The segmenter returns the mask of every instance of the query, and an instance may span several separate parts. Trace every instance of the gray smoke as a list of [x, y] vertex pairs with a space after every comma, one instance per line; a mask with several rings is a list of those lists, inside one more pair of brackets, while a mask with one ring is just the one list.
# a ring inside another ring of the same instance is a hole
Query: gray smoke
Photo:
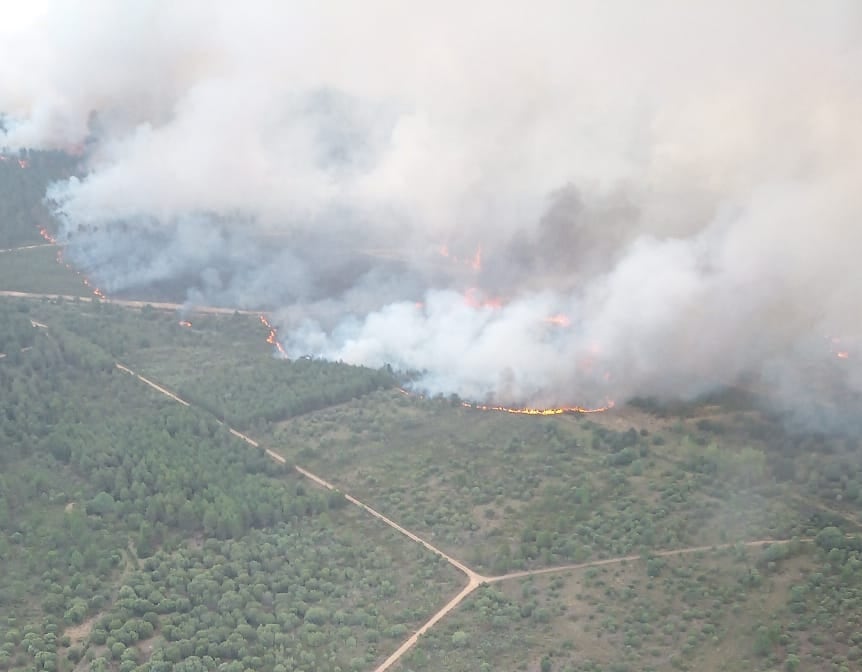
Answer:
[[2, 145], [73, 148], [90, 138], [86, 175], [51, 188], [73, 259], [90, 269], [108, 292], [168, 292], [193, 301], [273, 309], [290, 352], [423, 372], [417, 385], [430, 392], [518, 403], [598, 403], [606, 396], [691, 395], [747, 377], [767, 380], [781, 398], [799, 398], [813, 361], [859, 390], [861, 350], [838, 362], [833, 337], [853, 340], [860, 332], [862, 214], [862, 136], [855, 129], [862, 112], [862, 9], [854, 0], [676, 3], [573, 1], [438, 3], [424, 6], [375, 0], [363, 3], [95, 2], [76, 8], [50, 3], [44, 16], [0, 41], [0, 108], [10, 115]]

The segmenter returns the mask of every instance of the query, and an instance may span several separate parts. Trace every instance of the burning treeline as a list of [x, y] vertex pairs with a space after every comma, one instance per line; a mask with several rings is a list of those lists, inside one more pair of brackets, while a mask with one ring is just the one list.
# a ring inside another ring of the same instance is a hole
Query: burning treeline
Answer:
[[[516, 415], [545, 417], [569, 414], [583, 414], [600, 413], [613, 409], [616, 405], [614, 401], [609, 399], [604, 406], [593, 407], [569, 406], [545, 408], [510, 407], [499, 405], [489, 405], [460, 401], [461, 407], [479, 411], [501, 412]], [[396, 391], [407, 397], [417, 396], [424, 399], [423, 395], [416, 395], [399, 386]]]

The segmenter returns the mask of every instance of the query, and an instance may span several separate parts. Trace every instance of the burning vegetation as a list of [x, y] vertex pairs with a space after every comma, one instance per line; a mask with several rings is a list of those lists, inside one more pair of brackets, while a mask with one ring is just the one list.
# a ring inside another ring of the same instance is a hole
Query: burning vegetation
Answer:
[[277, 328], [273, 326], [266, 316], [260, 313], [259, 318], [260, 322], [269, 330], [266, 338], [266, 342], [274, 347], [279, 356], [284, 359], [287, 359], [287, 353], [284, 347], [278, 338]]

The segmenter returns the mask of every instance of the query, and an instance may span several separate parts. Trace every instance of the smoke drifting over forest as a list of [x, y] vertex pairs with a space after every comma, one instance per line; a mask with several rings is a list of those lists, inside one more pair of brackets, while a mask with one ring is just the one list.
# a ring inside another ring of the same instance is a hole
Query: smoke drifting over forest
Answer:
[[[425, 372], [417, 385], [430, 392], [518, 404], [590, 403], [609, 396], [694, 394], [749, 374], [768, 380], [782, 398], [800, 398], [805, 369], [819, 357], [834, 358], [832, 338], [850, 339], [860, 335], [862, 212], [862, 11], [858, 2], [770, 0], [759, 2], [442, 2], [424, 3], [372, 2], [48, 3], [45, 15], [0, 40], [0, 106], [8, 115], [0, 145], [85, 150], [86, 175], [52, 187], [70, 258], [89, 269], [108, 294], [163, 288], [191, 301], [271, 309], [289, 352]], [[861, 350], [834, 365], [856, 390], [862, 388]]]

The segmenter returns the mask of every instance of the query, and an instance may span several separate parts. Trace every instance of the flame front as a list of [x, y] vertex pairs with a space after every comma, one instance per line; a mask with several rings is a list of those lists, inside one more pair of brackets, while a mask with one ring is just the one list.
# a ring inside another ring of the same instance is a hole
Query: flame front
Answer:
[[491, 297], [487, 298], [475, 287], [466, 289], [464, 296], [464, 300], [467, 305], [473, 308], [484, 308], [499, 309], [503, 307], [503, 300], [499, 297]]
[[259, 318], [261, 322], [269, 331], [266, 340], [267, 343], [275, 347], [280, 356], [284, 358], [287, 358], [286, 350], [278, 339], [277, 334], [277, 330], [268, 320], [264, 314], [260, 314]]
[[[80, 271], [76, 269], [69, 263], [65, 261], [63, 249], [59, 248], [56, 254], [56, 260], [58, 264], [63, 265], [66, 269], [71, 271], [80, 277], [82, 282], [93, 294], [97, 298], [105, 301], [107, 297], [101, 289], [92, 284], [88, 277]], [[58, 244], [56, 238], [43, 226], [38, 226], [39, 235], [47, 242], [54, 245]]]
[[43, 226], [39, 226], [38, 229], [40, 236], [47, 242], [53, 244], [57, 244], [56, 238]]
[[[488, 411], [503, 412], [518, 415], [541, 416], [553, 416], [567, 414], [583, 414], [598, 413], [608, 411], [615, 407], [615, 402], [608, 398], [604, 405], [598, 407], [566, 406], [551, 408], [509, 407], [498, 405], [487, 405], [463, 401], [461, 403], [461, 407], [479, 411]], [[411, 397], [416, 396], [423, 400], [425, 395], [417, 395], [401, 387], [396, 387], [396, 391], [405, 396]]]
[[551, 416], [577, 413], [581, 414], [598, 413], [607, 411], [615, 407], [615, 401], [608, 399], [604, 405], [599, 407], [566, 406], [555, 408], [548, 408], [544, 409], [524, 407], [522, 408], [491, 405], [485, 405], [468, 402], [461, 402], [462, 407], [483, 411], [494, 411], [512, 414], [536, 416]]

